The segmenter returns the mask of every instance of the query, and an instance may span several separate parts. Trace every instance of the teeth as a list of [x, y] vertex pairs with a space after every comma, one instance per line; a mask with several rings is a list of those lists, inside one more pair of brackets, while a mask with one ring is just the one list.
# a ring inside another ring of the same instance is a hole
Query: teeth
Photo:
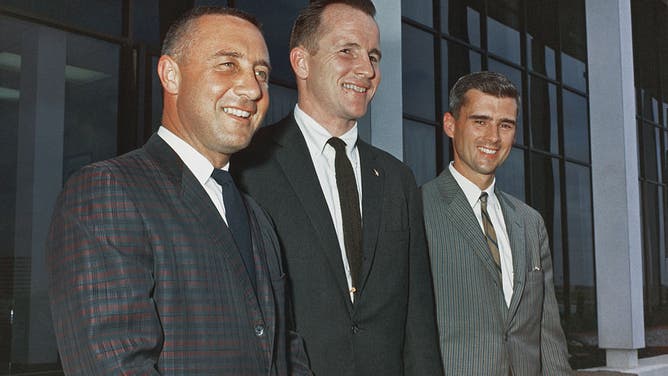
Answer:
[[496, 154], [497, 152], [496, 150], [487, 148], [485, 147], [479, 147], [479, 150], [486, 154]]
[[250, 117], [251, 113], [246, 111], [245, 111], [235, 108], [226, 107], [222, 110], [226, 113], [234, 115], [240, 117], [246, 118]]
[[351, 84], [347, 83], [344, 83], [343, 86], [344, 88], [348, 89], [361, 93], [365, 93], [368, 89]]

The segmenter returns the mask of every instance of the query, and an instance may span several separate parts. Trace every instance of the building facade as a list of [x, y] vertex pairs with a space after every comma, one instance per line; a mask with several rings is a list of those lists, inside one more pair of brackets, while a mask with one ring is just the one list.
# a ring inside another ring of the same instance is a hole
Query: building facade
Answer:
[[[597, 116], [606, 105], [618, 108], [614, 93], [633, 99], [631, 126], [622, 122], [618, 129], [636, 137], [622, 158], [631, 168], [628, 196], [632, 204], [624, 229], [637, 241], [640, 265], [633, 264], [633, 252], [628, 252], [631, 275], [639, 278], [643, 340], [618, 346], [639, 349], [641, 357], [668, 352], [668, 345], [652, 335], [668, 327], [668, 261], [667, 256], [668, 173], [668, 1], [664, 0], [376, 0], [381, 36], [383, 81], [367, 116], [360, 120], [360, 136], [405, 161], [413, 169], [419, 184], [434, 178], [449, 162], [453, 152], [441, 126], [442, 113], [448, 110], [448, 90], [459, 76], [473, 71], [490, 70], [504, 73], [521, 89], [522, 99], [516, 142], [507, 162], [498, 173], [499, 186], [538, 209], [545, 219], [552, 246], [557, 296], [574, 368], [605, 365], [605, 353], [598, 349], [601, 322], [597, 292], [610, 286], [597, 284], [606, 252], [597, 237], [606, 233], [606, 216], [598, 215], [600, 207], [616, 206], [598, 193], [598, 175], [615, 166], [597, 142], [606, 129]], [[161, 88], [155, 72], [162, 36], [175, 16], [197, 5], [227, 5], [253, 12], [263, 24], [273, 66], [270, 88], [271, 102], [267, 124], [282, 118], [296, 103], [296, 90], [288, 60], [288, 35], [296, 14], [309, 0], [136, 0], [40, 1], [0, 0], [0, 164], [3, 178], [0, 191], [0, 375], [18, 375], [36, 371], [59, 373], [58, 356], [49, 313], [43, 247], [54, 201], [68, 175], [85, 164], [119, 155], [142, 145], [160, 124]], [[626, 27], [632, 31], [630, 55], [622, 55], [620, 71], [601, 76], [604, 69], [589, 70], [604, 51], [598, 52], [605, 34], [622, 35]], [[628, 9], [619, 20], [595, 21], [596, 3], [608, 10]], [[597, 82], [622, 82], [631, 75], [632, 90], [599, 91]]]

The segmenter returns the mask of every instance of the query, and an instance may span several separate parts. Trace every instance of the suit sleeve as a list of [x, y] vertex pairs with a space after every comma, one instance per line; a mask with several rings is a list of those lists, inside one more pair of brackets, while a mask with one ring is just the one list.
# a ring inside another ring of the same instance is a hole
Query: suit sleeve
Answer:
[[153, 288], [151, 251], [146, 242], [146, 235], [139, 213], [122, 188], [108, 172], [87, 168], [70, 179], [56, 205], [47, 242], [47, 268], [50, 282], [49, 291], [53, 322], [64, 372], [69, 375], [159, 375], [156, 364], [163, 339], [160, 322], [151, 297]]
[[540, 244], [541, 264], [543, 269], [544, 285], [544, 299], [541, 324], [541, 351], [542, 375], [571, 375], [573, 372], [568, 362], [567, 346], [564, 334], [561, 326], [558, 307], [555, 294], [553, 279], [553, 268], [547, 232], [542, 218], [540, 218], [539, 228], [540, 234]]
[[408, 198], [410, 229], [410, 245], [409, 294], [404, 351], [405, 376], [432, 375], [444, 375], [438, 343], [438, 333], [436, 323], [435, 306], [432, 280], [424, 228], [421, 199], [413, 176], [411, 173], [408, 191]]

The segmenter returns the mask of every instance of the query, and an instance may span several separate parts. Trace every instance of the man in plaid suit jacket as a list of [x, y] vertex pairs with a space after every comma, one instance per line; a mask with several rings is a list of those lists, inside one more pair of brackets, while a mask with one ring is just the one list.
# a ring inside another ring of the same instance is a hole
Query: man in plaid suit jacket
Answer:
[[247, 145], [265, 115], [268, 105], [269, 54], [256, 20], [244, 13], [226, 8], [196, 8], [175, 23], [166, 36], [157, 70], [164, 89], [163, 125], [143, 148], [113, 159], [86, 166], [68, 181], [56, 205], [47, 247], [51, 305], [58, 344], [65, 373], [75, 375], [309, 375], [301, 338], [287, 328], [285, 279], [277, 240], [267, 216], [250, 198], [244, 197], [237, 213], [247, 209], [250, 244], [245, 254], [227, 224], [233, 214], [227, 196], [223, 199], [221, 186], [210, 175], [218, 169], [227, 170], [230, 155]]

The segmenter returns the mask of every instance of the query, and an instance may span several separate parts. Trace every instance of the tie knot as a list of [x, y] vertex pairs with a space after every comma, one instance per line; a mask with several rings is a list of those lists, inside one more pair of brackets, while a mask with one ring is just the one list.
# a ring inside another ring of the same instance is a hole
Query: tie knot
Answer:
[[229, 172], [221, 169], [214, 168], [213, 172], [211, 176], [219, 185], [223, 186], [234, 182]]
[[346, 143], [342, 140], [341, 139], [336, 137], [332, 137], [326, 142], [329, 144], [334, 148], [337, 153], [341, 152], [345, 152]]
[[488, 194], [489, 193], [483, 192], [482, 192], [479, 198], [481, 202], [482, 205], [486, 205], [487, 204]]

